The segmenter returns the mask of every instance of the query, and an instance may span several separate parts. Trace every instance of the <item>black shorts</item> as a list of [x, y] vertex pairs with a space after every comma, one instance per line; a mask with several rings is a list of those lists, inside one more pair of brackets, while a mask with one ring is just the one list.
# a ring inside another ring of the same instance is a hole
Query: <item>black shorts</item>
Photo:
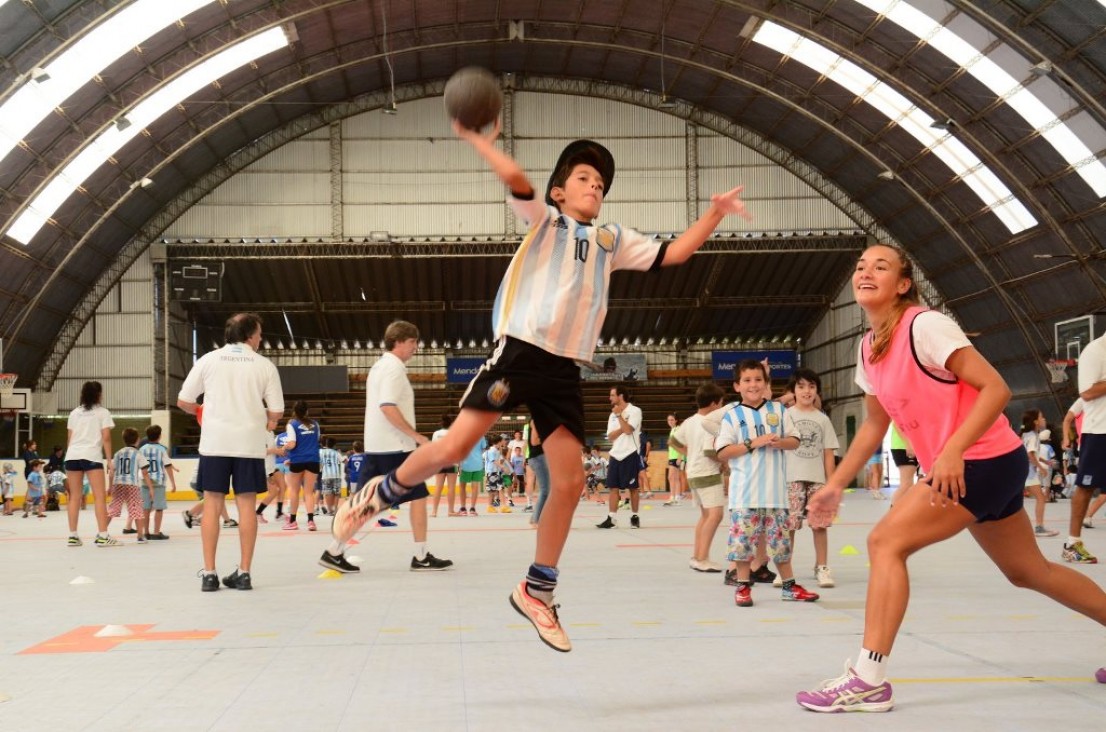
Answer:
[[443, 468], [438, 471], [439, 474], [456, 474], [457, 470], [456, 466], [448, 466], [450, 467]]
[[1106, 488], [1106, 434], [1096, 434], [1084, 432], [1079, 443], [1079, 454], [1078, 467], [1075, 484], [1077, 488], [1094, 489], [1101, 489]]
[[[410, 452], [393, 452], [391, 453], [365, 453], [358, 478], [355, 492], [359, 490], [370, 480], [375, 477], [389, 474], [400, 466], [408, 456]], [[411, 489], [403, 496], [401, 502], [405, 502], [427, 497], [429, 492], [425, 483], [421, 483]]]
[[103, 470], [104, 466], [102, 462], [98, 461], [82, 460], [66, 460], [64, 466], [66, 471], [73, 471], [84, 472], [96, 470]]
[[624, 489], [634, 490], [638, 489], [638, 477], [642, 467], [641, 458], [636, 452], [622, 459], [610, 458], [608, 463], [606, 484], [611, 490]]
[[677, 459], [669, 459], [667, 463], [669, 467], [671, 467], [679, 469], [680, 465], [679, 464], [679, 460]]
[[979, 523], [1003, 519], [1023, 510], [1024, 486], [1028, 454], [1022, 445], [1007, 454], [987, 459], [964, 460], [965, 495], [959, 502], [972, 513]]
[[309, 472], [315, 474], [317, 477], [321, 472], [320, 463], [316, 461], [314, 462], [308, 462], [300, 463], [288, 462], [289, 472], [298, 474], [305, 472]]
[[499, 339], [491, 356], [480, 368], [461, 400], [460, 407], [498, 413], [511, 411], [524, 404], [528, 407], [537, 432], [544, 437], [550, 435], [559, 427], [564, 427], [573, 434], [581, 445], [585, 443], [585, 424], [579, 365], [571, 359], [554, 355], [532, 344], [510, 337]]
[[265, 473], [265, 462], [263, 458], [249, 458], [200, 455], [197, 471], [197, 485], [202, 491], [228, 494], [232, 486], [236, 495], [267, 492], [267, 479]]
[[916, 468], [920, 465], [919, 464], [916, 457], [910, 457], [905, 449], [897, 448], [892, 448], [890, 452], [896, 467], [912, 466]]

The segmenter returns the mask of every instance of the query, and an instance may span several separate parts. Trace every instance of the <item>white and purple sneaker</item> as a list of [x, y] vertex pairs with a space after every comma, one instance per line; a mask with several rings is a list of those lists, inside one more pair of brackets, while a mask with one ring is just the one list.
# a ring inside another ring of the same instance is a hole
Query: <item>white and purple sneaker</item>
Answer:
[[877, 685], [871, 685], [859, 678], [846, 660], [843, 676], [824, 681], [815, 690], [798, 692], [795, 697], [798, 704], [811, 711], [826, 713], [851, 712], [887, 712], [893, 708], [892, 686], [887, 680]]
[[1095, 674], [1096, 680], [1100, 683], [1106, 684], [1106, 666], [1097, 670]]

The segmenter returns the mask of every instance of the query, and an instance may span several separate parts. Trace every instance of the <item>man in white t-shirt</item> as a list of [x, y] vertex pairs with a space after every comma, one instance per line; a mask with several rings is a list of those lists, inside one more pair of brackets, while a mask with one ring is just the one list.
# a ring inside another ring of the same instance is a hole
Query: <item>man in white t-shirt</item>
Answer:
[[[205, 396], [199, 449], [200, 455], [196, 481], [204, 492], [205, 505], [222, 505], [233, 486], [238, 513], [241, 554], [238, 570], [222, 579], [226, 588], [252, 590], [250, 570], [257, 535], [256, 494], [268, 490], [265, 469], [266, 443], [284, 413], [284, 400], [279, 375], [274, 364], [256, 352], [261, 342], [262, 318], [252, 313], [233, 315], [226, 323], [224, 347], [206, 354], [197, 361], [181, 386], [177, 404], [186, 413], [196, 415], [199, 396]], [[204, 563], [202, 574], [202, 591], [208, 592], [220, 589], [215, 565], [221, 511], [204, 511], [201, 526]]]
[[1078, 360], [1078, 393], [1083, 402], [1083, 415], [1082, 432], [1079, 442], [1079, 459], [1075, 485], [1071, 498], [1071, 510], [1069, 522], [1069, 536], [1062, 551], [1062, 557], [1066, 562], [1096, 564], [1098, 559], [1085, 548], [1081, 539], [1083, 524], [1092, 496], [1106, 486], [1106, 335], [1094, 340], [1083, 349]]
[[[385, 351], [370, 371], [366, 385], [366, 404], [364, 424], [364, 458], [357, 484], [358, 491], [372, 478], [385, 475], [398, 468], [417, 446], [430, 441], [415, 429], [414, 393], [408, 378], [406, 364], [417, 352], [419, 334], [416, 326], [409, 322], [396, 320], [387, 327], [384, 338]], [[452, 560], [439, 559], [426, 550], [428, 489], [424, 482], [406, 492], [403, 500], [410, 502], [410, 519], [416, 549], [409, 568], [413, 571], [439, 571], [453, 566]], [[359, 567], [349, 562], [344, 555], [346, 544], [334, 540], [318, 561], [321, 566], [343, 573], [359, 572]]]
[[643, 467], [639, 449], [643, 415], [640, 409], [632, 404], [629, 390], [623, 384], [611, 388], [609, 395], [611, 413], [608, 419], [607, 436], [612, 443], [609, 453], [606, 484], [609, 490], [609, 513], [605, 520], [596, 527], [606, 529], [616, 526], [616, 515], [619, 505], [621, 489], [629, 491], [631, 506], [631, 528], [640, 528], [638, 477]]

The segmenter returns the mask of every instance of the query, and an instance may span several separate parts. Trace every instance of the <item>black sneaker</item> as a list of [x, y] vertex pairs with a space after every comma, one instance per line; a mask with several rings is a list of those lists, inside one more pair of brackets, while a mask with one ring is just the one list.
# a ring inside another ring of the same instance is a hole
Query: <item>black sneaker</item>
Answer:
[[637, 514], [633, 514], [630, 519], [630, 524], [631, 528], [636, 529], [640, 529], [640, 519]]
[[137, 529], [131, 529], [125, 528], [122, 530], [122, 534], [125, 535], [135, 534], [137, 533]]
[[235, 528], [239, 526], [239, 524], [235, 519], [230, 519], [223, 522], [222, 525], [223, 528]]
[[740, 584], [737, 578], [736, 573], [736, 569], [727, 569], [724, 573], [724, 585], [731, 586], [739, 586]]
[[202, 570], [198, 573], [202, 581], [201, 588], [203, 592], [212, 592], [220, 590], [219, 578], [215, 572], [208, 574]]
[[609, 515], [601, 523], [596, 525], [597, 528], [606, 529], [614, 528], [615, 524]]
[[155, 534], [147, 534], [146, 537], [149, 540], [159, 541], [162, 540], [167, 540], [170, 538], [162, 532], [159, 532]]
[[762, 565], [761, 567], [751, 573], [752, 582], [770, 584], [775, 580], [777, 575], [768, 568], [767, 565]]
[[187, 528], [191, 529], [195, 520], [193, 516], [189, 510], [182, 511], [182, 516], [184, 523]]
[[236, 569], [232, 574], [225, 577], [222, 580], [223, 585], [230, 589], [247, 590], [252, 590], [251, 576], [248, 572], [243, 573]]
[[412, 558], [410, 568], [413, 571], [439, 571], [447, 569], [453, 565], [452, 560], [440, 559], [429, 553], [427, 553], [424, 559], [420, 561], [415, 557]]
[[319, 565], [325, 568], [334, 570], [341, 573], [356, 573], [360, 571], [359, 567], [349, 562], [342, 553], [336, 556], [324, 550], [324, 552], [318, 561]]

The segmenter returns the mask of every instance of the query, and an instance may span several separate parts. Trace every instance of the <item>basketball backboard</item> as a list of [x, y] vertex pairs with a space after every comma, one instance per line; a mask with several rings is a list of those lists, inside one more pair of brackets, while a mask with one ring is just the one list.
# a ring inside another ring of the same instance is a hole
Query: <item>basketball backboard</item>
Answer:
[[1061, 359], [1077, 359], [1081, 351], [1096, 337], [1101, 334], [1096, 322], [1098, 317], [1094, 314], [1088, 314], [1080, 317], [1059, 321], [1054, 326], [1055, 346], [1055, 357]]

